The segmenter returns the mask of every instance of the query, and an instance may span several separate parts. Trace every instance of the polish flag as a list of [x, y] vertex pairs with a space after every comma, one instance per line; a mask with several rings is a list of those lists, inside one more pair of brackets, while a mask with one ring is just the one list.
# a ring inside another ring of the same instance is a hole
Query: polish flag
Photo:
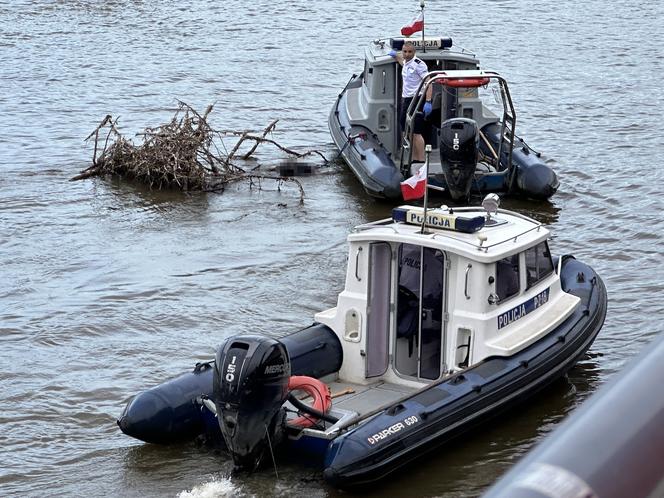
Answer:
[[401, 183], [401, 191], [404, 200], [420, 199], [424, 196], [427, 184], [427, 171], [426, 164], [424, 164], [415, 175], [412, 176]]
[[424, 19], [423, 12], [420, 12], [416, 18], [409, 24], [401, 28], [401, 34], [408, 37], [415, 33], [424, 30]]

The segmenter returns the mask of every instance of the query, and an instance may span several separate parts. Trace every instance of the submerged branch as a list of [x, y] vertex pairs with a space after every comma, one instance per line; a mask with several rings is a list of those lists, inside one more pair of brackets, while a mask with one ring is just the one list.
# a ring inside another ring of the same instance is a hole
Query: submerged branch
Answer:
[[280, 190], [282, 184], [291, 182], [296, 184], [300, 193], [300, 204], [304, 203], [305, 192], [301, 183], [296, 178], [290, 177], [271, 176], [246, 173], [225, 179], [214, 185], [212, 185], [205, 191], [214, 192], [223, 192], [228, 185], [242, 181], [249, 181], [250, 187], [257, 185], [258, 189], [262, 189], [261, 181], [263, 180], [277, 181], [277, 190]]

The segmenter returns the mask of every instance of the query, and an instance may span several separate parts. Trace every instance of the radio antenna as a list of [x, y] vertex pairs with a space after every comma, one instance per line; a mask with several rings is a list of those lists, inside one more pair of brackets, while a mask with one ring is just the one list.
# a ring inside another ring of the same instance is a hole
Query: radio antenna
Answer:
[[426, 53], [425, 36], [425, 20], [424, 16], [425, 0], [420, 0], [420, 5], [422, 17], [422, 49], [424, 53]]

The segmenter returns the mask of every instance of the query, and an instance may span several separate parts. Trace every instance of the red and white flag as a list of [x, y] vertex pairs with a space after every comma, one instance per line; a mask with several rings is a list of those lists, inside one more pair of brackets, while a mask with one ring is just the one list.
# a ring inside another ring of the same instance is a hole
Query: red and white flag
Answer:
[[419, 199], [424, 197], [427, 184], [427, 171], [426, 164], [423, 164], [416, 174], [407, 179], [400, 184], [403, 198], [405, 200]]
[[424, 30], [424, 18], [422, 10], [414, 20], [409, 24], [401, 28], [401, 34], [404, 36], [410, 36], [415, 33]]

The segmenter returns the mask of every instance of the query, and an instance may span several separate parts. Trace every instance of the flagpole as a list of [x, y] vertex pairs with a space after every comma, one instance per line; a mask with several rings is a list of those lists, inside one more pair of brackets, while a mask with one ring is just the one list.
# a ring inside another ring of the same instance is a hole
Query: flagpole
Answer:
[[424, 205], [423, 218], [421, 228], [421, 233], [424, 234], [428, 233], [426, 230], [426, 226], [428, 203], [428, 175], [430, 155], [433, 147], [428, 143], [425, 147], [425, 180]]
[[423, 22], [422, 31], [422, 44], [423, 52], [426, 52], [425, 39], [425, 32], [424, 34], [425, 28], [424, 10], [425, 6], [425, 0], [420, 0], [420, 5], [422, 16], [422, 24]]

